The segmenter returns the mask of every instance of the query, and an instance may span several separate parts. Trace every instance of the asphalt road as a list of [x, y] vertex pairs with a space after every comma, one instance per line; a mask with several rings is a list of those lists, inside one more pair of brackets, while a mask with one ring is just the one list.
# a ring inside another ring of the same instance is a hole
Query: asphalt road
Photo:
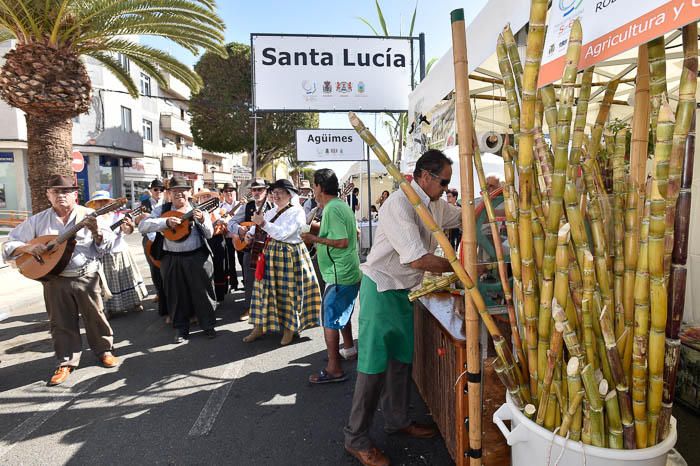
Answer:
[[[45, 386], [55, 366], [40, 286], [25, 279], [12, 269], [0, 270], [0, 377], [0, 464], [147, 464], [346, 465], [357, 464], [344, 450], [342, 430], [350, 409], [355, 377], [355, 363], [345, 363], [345, 368], [352, 376], [349, 382], [314, 387], [307, 382], [308, 375], [324, 366], [325, 348], [321, 331], [317, 328], [307, 331], [290, 346], [281, 348], [276, 334], [251, 344], [241, 342], [251, 325], [238, 321], [243, 293], [232, 293], [217, 311], [217, 339], [207, 341], [195, 327], [188, 345], [171, 345], [173, 332], [159, 317], [151, 300], [146, 302], [146, 310], [114, 316], [111, 321], [115, 334], [116, 353], [123, 361], [118, 369], [103, 369], [89, 350], [84, 351], [81, 365], [60, 388]], [[441, 438], [420, 441], [383, 433], [380, 412], [372, 430], [377, 444], [399, 465], [440, 465], [453, 464]], [[414, 419], [425, 422], [430, 420], [423, 402], [414, 390], [411, 410]], [[129, 240], [143, 274], [148, 275], [137, 234]]]

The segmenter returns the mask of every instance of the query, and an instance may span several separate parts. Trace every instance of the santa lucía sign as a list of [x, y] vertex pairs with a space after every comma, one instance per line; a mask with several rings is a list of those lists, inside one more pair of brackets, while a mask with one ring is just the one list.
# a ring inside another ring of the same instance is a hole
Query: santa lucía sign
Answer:
[[408, 95], [411, 90], [411, 71], [413, 67], [412, 42], [410, 38], [351, 36], [324, 36], [251, 34], [253, 65], [253, 85], [254, 107], [256, 111], [406, 111], [408, 107]]

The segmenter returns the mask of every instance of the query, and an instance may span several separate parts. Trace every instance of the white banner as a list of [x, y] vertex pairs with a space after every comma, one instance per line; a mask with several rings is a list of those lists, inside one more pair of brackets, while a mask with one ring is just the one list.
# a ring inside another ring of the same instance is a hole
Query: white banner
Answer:
[[408, 95], [411, 91], [412, 48], [410, 39], [403, 38], [323, 36], [275, 35], [261, 35], [251, 34], [253, 64], [253, 84], [254, 106], [257, 111], [406, 111], [408, 107]]
[[585, 68], [619, 54], [700, 18], [700, 0], [604, 0], [559, 0], [553, 2], [549, 19], [538, 83], [540, 87], [560, 79], [565, 65], [565, 56], [571, 25], [576, 18], [580, 18], [583, 36], [579, 69]]
[[352, 129], [298, 129], [296, 133], [297, 156], [297, 160], [313, 162], [318, 161], [328, 162], [333, 161], [360, 161], [365, 160], [364, 144], [360, 136]]

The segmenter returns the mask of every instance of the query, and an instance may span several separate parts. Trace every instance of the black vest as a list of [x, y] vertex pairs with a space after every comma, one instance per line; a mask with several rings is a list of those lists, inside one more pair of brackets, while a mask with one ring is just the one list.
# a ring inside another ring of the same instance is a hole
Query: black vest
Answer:
[[[252, 216], [256, 211], [255, 201], [251, 200], [246, 204], [245, 209], [245, 216], [244, 221], [246, 222], [250, 222], [252, 218]], [[264, 205], [263, 211], [268, 210], [272, 206], [266, 201]]]

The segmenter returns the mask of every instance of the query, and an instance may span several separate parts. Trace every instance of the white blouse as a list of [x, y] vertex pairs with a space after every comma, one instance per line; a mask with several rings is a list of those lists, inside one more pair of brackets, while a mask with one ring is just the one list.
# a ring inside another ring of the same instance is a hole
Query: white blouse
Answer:
[[[306, 224], [306, 218], [304, 208], [297, 204], [292, 204], [280, 217], [276, 219], [274, 223], [271, 222], [272, 218], [276, 215], [279, 209], [275, 206], [264, 214], [265, 223], [263, 228], [272, 239], [292, 244], [298, 244], [302, 242], [301, 235], [301, 226]], [[254, 234], [254, 229], [252, 229], [251, 234]]]
[[[114, 229], [115, 237], [114, 244], [111, 250], [112, 253], [116, 253], [125, 252], [129, 250], [128, 244], [125, 237], [127, 235], [121, 231], [121, 226], [115, 230]], [[104, 215], [104, 217], [110, 226], [125, 217], [124, 213], [115, 212], [113, 213], [109, 213]]]

